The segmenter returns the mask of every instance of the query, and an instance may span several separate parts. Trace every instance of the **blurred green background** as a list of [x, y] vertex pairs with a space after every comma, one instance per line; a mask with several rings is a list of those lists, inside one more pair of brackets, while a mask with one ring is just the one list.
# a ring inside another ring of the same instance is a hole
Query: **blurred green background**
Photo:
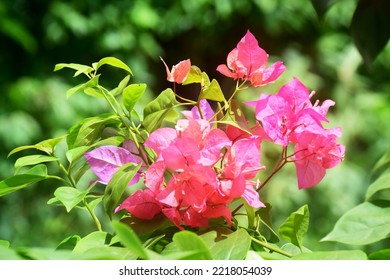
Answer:
[[[293, 166], [289, 166], [271, 181], [262, 194], [263, 201], [270, 202], [276, 226], [302, 205], [308, 203], [311, 213], [309, 232], [303, 244], [314, 251], [347, 247], [340, 244], [319, 242], [332, 228], [341, 215], [362, 201], [370, 179], [370, 170], [381, 155], [390, 149], [390, 47], [386, 40], [376, 59], [366, 55], [364, 62], [357, 48], [356, 33], [378, 35], [365, 21], [351, 30], [351, 23], [358, 0], [315, 1], [317, 11], [310, 0], [185, 0], [167, 1], [123, 0], [113, 1], [91, 0], [81, 1], [1, 0], [0, 8], [0, 180], [14, 173], [13, 164], [18, 155], [7, 158], [7, 154], [16, 146], [34, 144], [45, 139], [63, 135], [71, 125], [84, 118], [108, 110], [104, 104], [80, 93], [66, 100], [65, 91], [81, 81], [72, 77], [72, 71], [53, 72], [55, 64], [72, 62], [90, 65], [105, 56], [115, 56], [126, 62], [135, 74], [133, 82], [147, 82], [149, 99], [169, 86], [160, 56], [170, 65], [188, 58], [211, 77], [219, 80], [224, 91], [230, 93], [234, 83], [214, 70], [218, 65], [226, 62], [226, 57], [249, 28], [261, 45], [270, 55], [270, 61], [282, 60], [288, 69], [276, 84], [243, 95], [244, 100], [255, 100], [261, 92], [274, 93], [285, 82], [297, 76], [309, 89], [317, 91], [316, 98], [322, 100], [330, 98], [336, 101], [336, 106], [330, 109], [331, 126], [341, 126], [343, 130], [342, 144], [347, 146], [346, 159], [341, 165], [329, 171], [321, 184], [313, 189], [298, 191]], [[64, 208], [46, 205], [57, 185], [44, 182], [0, 198], [0, 239], [9, 240], [13, 246], [55, 246], [68, 235], [75, 234], [83, 235], [95, 230], [91, 218], [76, 209], [67, 214]], [[123, 76], [109, 75], [105, 79], [107, 86], [114, 86]], [[271, 149], [263, 155], [263, 162], [271, 164], [276, 152]], [[365, 249], [390, 247], [386, 240]], [[324, 13], [327, 4], [331, 4]]]

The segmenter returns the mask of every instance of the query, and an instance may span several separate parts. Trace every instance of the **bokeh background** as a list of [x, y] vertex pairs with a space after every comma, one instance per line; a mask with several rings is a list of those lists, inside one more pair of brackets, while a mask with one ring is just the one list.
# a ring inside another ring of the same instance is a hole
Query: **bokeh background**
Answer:
[[[303, 245], [314, 250], [357, 248], [329, 242], [319, 242], [332, 228], [341, 215], [362, 201], [370, 180], [370, 171], [375, 163], [390, 147], [390, 47], [386, 40], [376, 57], [364, 51], [355, 34], [369, 34], [378, 37], [378, 31], [364, 21], [353, 29], [351, 23], [357, 6], [358, 0], [321, 1], [299, 0], [155, 0], [120, 0], [114, 1], [92, 0], [51, 0], [1, 0], [0, 8], [0, 181], [13, 173], [17, 154], [7, 158], [8, 153], [16, 146], [34, 144], [45, 139], [62, 135], [75, 123], [86, 117], [108, 110], [105, 104], [79, 93], [66, 100], [65, 91], [80, 82], [71, 71], [53, 72], [55, 64], [72, 62], [89, 65], [107, 56], [115, 56], [126, 62], [135, 73], [134, 82], [148, 83], [148, 95], [143, 99], [145, 104], [169, 85], [160, 56], [170, 65], [188, 58], [211, 77], [219, 80], [224, 91], [230, 93], [235, 83], [214, 71], [218, 65], [226, 62], [226, 56], [248, 29], [254, 34], [260, 44], [270, 55], [270, 61], [282, 60], [288, 68], [278, 82], [270, 86], [245, 93], [244, 100], [255, 100], [261, 92], [273, 93], [285, 82], [297, 76], [309, 89], [317, 91], [316, 98], [323, 100], [330, 98], [336, 101], [336, 106], [330, 109], [331, 126], [340, 126], [344, 129], [341, 143], [347, 146], [346, 159], [342, 164], [328, 172], [322, 183], [313, 189], [298, 191], [293, 166], [288, 166], [270, 182], [262, 194], [262, 200], [272, 203], [275, 227], [306, 202], [311, 212], [309, 231]], [[44, 181], [28, 188], [0, 198], [0, 239], [10, 240], [12, 246], [56, 246], [62, 239], [72, 234], [83, 235], [95, 230], [92, 221], [85, 213], [76, 209], [67, 214], [64, 208], [46, 205], [58, 185], [51, 181]], [[271, 166], [278, 152], [272, 148], [263, 154], [263, 162]], [[123, 77], [107, 72], [106, 86], [114, 86]], [[386, 240], [364, 249], [369, 251], [390, 246]], [[367, 8], [368, 22], [376, 16]], [[390, 28], [378, 30], [387, 34]]]

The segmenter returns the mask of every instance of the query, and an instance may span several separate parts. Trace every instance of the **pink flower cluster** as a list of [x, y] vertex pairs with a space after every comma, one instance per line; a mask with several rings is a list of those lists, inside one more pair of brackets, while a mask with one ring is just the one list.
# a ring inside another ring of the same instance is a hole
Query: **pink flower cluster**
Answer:
[[[210, 218], [224, 218], [230, 225], [232, 216], [229, 204], [237, 199], [243, 199], [254, 208], [265, 207], [259, 198], [259, 182], [256, 178], [260, 170], [264, 169], [260, 162], [260, 147], [263, 140], [271, 141], [282, 146], [285, 152], [290, 144], [295, 147], [292, 155], [283, 154], [285, 162], [295, 162], [299, 188], [309, 188], [319, 183], [324, 176], [326, 170], [335, 166], [343, 160], [345, 147], [336, 142], [341, 135], [341, 128], [326, 129], [323, 125], [329, 108], [336, 103], [331, 100], [325, 100], [321, 106], [317, 100], [314, 104], [309, 100], [314, 95], [298, 79], [294, 79], [283, 86], [276, 95], [261, 94], [259, 100], [244, 103], [255, 108], [255, 117], [257, 122], [253, 128], [240, 129], [238, 125], [226, 125], [224, 130], [212, 124], [216, 115], [206, 100], [201, 100], [198, 105], [191, 110], [182, 112], [185, 118], [177, 121], [175, 128], [160, 128], [152, 132], [143, 145], [155, 155], [152, 163], [146, 162], [146, 154], [141, 159], [140, 152], [131, 141], [127, 140], [122, 147], [106, 146], [95, 149], [85, 155], [87, 160], [100, 183], [107, 184], [119, 167], [129, 162], [142, 163], [142, 168], [129, 184], [134, 184], [142, 178], [146, 188], [137, 191], [122, 202], [115, 211], [125, 210], [140, 219], [151, 219], [161, 213], [173, 222], [178, 228], [183, 229], [184, 225], [193, 227], [208, 226]], [[228, 77], [250, 83], [254, 88], [273, 82], [284, 72], [285, 66], [279, 61], [267, 68], [268, 54], [260, 48], [254, 36], [248, 31], [235, 48], [228, 54], [227, 65], [219, 65], [217, 70]], [[165, 63], [168, 81], [182, 84], [190, 73], [191, 63], [188, 59], [180, 62], [170, 70]]]

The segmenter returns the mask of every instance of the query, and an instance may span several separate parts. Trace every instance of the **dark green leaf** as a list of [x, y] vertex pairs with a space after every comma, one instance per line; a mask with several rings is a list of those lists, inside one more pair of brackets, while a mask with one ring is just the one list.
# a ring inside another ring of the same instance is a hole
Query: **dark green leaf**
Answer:
[[144, 117], [143, 124], [147, 131], [151, 132], [160, 127], [163, 121], [175, 122], [178, 115], [174, 108], [178, 103], [175, 98], [174, 92], [170, 89], [167, 89], [161, 93], [157, 97], [157, 98], [144, 107]]
[[104, 58], [103, 58], [98, 62], [96, 66], [96, 70], [98, 70], [101, 66], [105, 65], [109, 65], [114, 67], [122, 69], [133, 75], [132, 71], [131, 70], [125, 63], [118, 59], [114, 57], [106, 57]]
[[143, 236], [152, 233], [157, 230], [162, 230], [167, 226], [172, 225], [172, 223], [164, 216], [166, 215], [156, 215], [153, 219], [149, 220], [140, 219], [133, 216], [124, 218], [125, 219], [121, 219], [121, 222], [126, 224], [131, 227], [134, 232], [139, 236]]
[[351, 33], [357, 48], [361, 54], [366, 65], [370, 66], [386, 45], [390, 37], [390, 19], [389, 15], [390, 7], [390, 1], [386, 0], [360, 0], [354, 13], [351, 24]]
[[369, 257], [370, 260], [390, 260], [390, 249], [383, 249], [378, 251], [377, 251], [370, 254]]
[[332, 4], [333, 4], [338, 0], [311, 0], [311, 2], [319, 18], [322, 18], [325, 14]]
[[268, 241], [272, 243], [276, 243], [280, 241], [279, 237], [272, 227], [273, 226], [271, 212], [272, 207], [270, 203], [265, 203], [266, 207], [260, 208], [255, 213], [259, 216], [261, 225], [259, 226], [260, 232], [263, 236], [267, 238]]
[[124, 246], [137, 256], [143, 259], [149, 259], [148, 253], [137, 236], [130, 227], [120, 222], [114, 221], [112, 225], [122, 245]]
[[71, 235], [60, 242], [60, 243], [56, 248], [56, 250], [73, 250], [78, 242], [81, 240], [81, 237], [77, 235]]
[[307, 205], [304, 205], [295, 212], [292, 213], [280, 227], [279, 232], [282, 237], [286, 240], [297, 246], [302, 250], [302, 242], [305, 235], [308, 229], [309, 223], [309, 210]]
[[145, 84], [130, 84], [130, 85], [126, 87], [123, 91], [123, 101], [125, 108], [129, 111], [127, 112], [132, 112], [133, 108], [144, 93], [146, 89], [147, 85]]
[[364, 245], [373, 243], [388, 237], [390, 233], [390, 207], [381, 207], [369, 202], [365, 202], [350, 210], [346, 213], [337, 221], [333, 230], [326, 236], [321, 241], [335, 241], [347, 244], [356, 245]]
[[124, 165], [119, 168], [113, 176], [105, 189], [104, 198], [103, 200], [105, 209], [107, 214], [111, 217], [115, 208], [118, 206], [124, 192], [128, 186], [129, 183], [133, 178], [141, 167], [141, 163], [137, 165], [131, 162]]
[[322, 251], [303, 253], [293, 256], [292, 259], [297, 260], [367, 260], [367, 256], [363, 251], [357, 250], [346, 250], [342, 251]]

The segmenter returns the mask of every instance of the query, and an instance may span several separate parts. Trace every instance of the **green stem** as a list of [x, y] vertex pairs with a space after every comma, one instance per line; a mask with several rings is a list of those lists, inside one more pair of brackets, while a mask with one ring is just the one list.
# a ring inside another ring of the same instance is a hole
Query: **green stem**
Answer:
[[276, 252], [280, 254], [289, 258], [293, 257], [291, 256], [293, 255], [289, 253], [282, 250], [282, 249], [272, 246], [265, 242], [260, 241], [253, 237], [251, 237], [252, 241], [259, 244], [265, 248], [266, 248], [274, 252]]
[[86, 200], [87, 199], [83, 199], [83, 202], [86, 208], [94, 221], [96, 226], [98, 230], [98, 231], [102, 232], [102, 227], [100, 222], [95, 214], [90, 207]]

